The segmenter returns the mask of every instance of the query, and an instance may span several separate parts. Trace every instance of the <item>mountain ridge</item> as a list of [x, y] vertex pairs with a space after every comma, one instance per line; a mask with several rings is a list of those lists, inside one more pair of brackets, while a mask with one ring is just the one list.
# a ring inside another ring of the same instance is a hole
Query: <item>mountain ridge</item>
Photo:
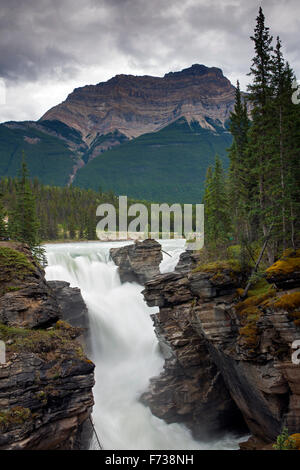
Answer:
[[39, 121], [50, 120], [58, 120], [82, 133], [83, 140], [89, 145], [98, 134], [104, 135], [117, 130], [129, 138], [135, 138], [143, 134], [157, 131], [184, 116], [188, 121], [195, 120], [199, 122], [201, 127], [213, 129], [204, 117], [220, 121], [224, 125], [234, 104], [235, 88], [223, 74], [221, 69], [214, 67], [209, 68], [203, 65], [195, 64], [190, 67], [177, 72], [170, 72], [161, 77], [125, 75], [118, 75], [105, 82], [101, 82], [96, 85], [87, 85], [76, 89], [70, 93], [65, 101], [52, 108], [43, 115]]

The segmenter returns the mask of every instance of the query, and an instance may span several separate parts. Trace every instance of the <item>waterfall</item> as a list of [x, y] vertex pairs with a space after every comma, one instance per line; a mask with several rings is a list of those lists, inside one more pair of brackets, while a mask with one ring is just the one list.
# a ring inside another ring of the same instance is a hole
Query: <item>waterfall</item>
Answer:
[[[92, 359], [96, 365], [95, 374], [96, 384], [94, 388], [95, 404], [93, 414], [94, 423], [104, 449], [119, 450], [145, 449], [149, 450], [170, 449], [186, 450], [199, 449], [237, 449], [237, 439], [231, 436], [215, 442], [207, 443], [196, 442], [187, 428], [178, 424], [168, 424], [152, 415], [151, 410], [139, 402], [139, 397], [147, 388], [150, 378], [161, 373], [164, 361], [159, 351], [150, 314], [156, 312], [158, 308], [148, 308], [141, 294], [142, 287], [138, 284], [130, 283], [121, 284], [116, 266], [109, 259], [109, 248], [123, 246], [131, 242], [88, 242], [84, 243], [50, 244], [46, 246], [48, 265], [46, 269], [47, 280], [64, 280], [70, 282], [71, 286], [80, 288], [88, 309], [91, 335]], [[162, 241], [163, 248], [171, 257], [165, 254], [161, 266], [161, 273], [173, 270], [183, 249], [183, 240]]]

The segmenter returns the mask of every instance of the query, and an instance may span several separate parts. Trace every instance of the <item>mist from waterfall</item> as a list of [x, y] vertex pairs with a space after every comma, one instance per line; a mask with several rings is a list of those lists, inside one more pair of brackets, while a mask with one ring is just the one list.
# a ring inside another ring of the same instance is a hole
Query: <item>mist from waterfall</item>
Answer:
[[[95, 373], [96, 384], [94, 390], [95, 404], [93, 414], [94, 423], [104, 449], [119, 450], [145, 449], [149, 450], [170, 449], [186, 450], [195, 449], [236, 449], [238, 440], [230, 436], [218, 441], [201, 443], [194, 440], [186, 427], [179, 424], [168, 424], [152, 415], [151, 410], [139, 402], [139, 397], [147, 388], [151, 377], [159, 375], [163, 368], [164, 360], [161, 356], [150, 315], [156, 312], [157, 308], [148, 308], [141, 294], [142, 287], [134, 283], [121, 284], [117, 268], [109, 258], [109, 248], [123, 246], [131, 242], [88, 242], [83, 243], [50, 244], [46, 246], [48, 262], [46, 276], [48, 280], [62, 280], [70, 282], [72, 287], [79, 287], [88, 308], [90, 327], [92, 358], [96, 366]], [[184, 246], [184, 240], [167, 240], [162, 242], [163, 249], [172, 256], [164, 255], [160, 268], [163, 273], [174, 270]]]

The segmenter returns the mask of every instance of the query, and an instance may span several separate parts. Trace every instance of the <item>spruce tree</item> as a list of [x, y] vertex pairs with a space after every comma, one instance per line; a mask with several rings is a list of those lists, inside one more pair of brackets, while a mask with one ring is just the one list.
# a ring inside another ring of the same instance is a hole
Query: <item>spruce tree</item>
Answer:
[[[273, 205], [268, 192], [268, 181], [273, 170], [274, 132], [273, 96], [274, 92], [272, 80], [273, 64], [272, 53], [273, 49], [272, 44], [272, 36], [270, 35], [269, 28], [265, 26], [265, 18], [261, 7], [260, 9], [254, 34], [251, 39], [254, 43], [255, 54], [250, 71], [253, 81], [253, 83], [247, 87], [250, 94], [249, 99], [252, 106], [252, 125], [249, 134], [249, 161], [251, 161], [252, 170], [251, 172], [252, 176], [258, 183], [258, 197], [253, 199], [252, 204], [253, 213], [259, 218], [264, 238], [267, 237], [273, 222]], [[267, 249], [268, 257], [270, 263], [274, 262], [274, 247], [269, 244]]]
[[216, 155], [214, 169], [208, 169], [206, 182], [204, 199], [205, 209], [205, 238], [208, 243], [216, 247], [228, 242], [231, 227], [228, 204], [228, 197], [224, 169], [223, 171], [222, 163], [218, 155]]
[[229, 202], [232, 216], [232, 220], [235, 232], [235, 238], [239, 243], [240, 235], [242, 231], [247, 233], [247, 237], [250, 241], [250, 221], [249, 216], [251, 201], [251, 196], [253, 189], [253, 180], [251, 177], [251, 164], [248, 158], [248, 134], [250, 126], [250, 121], [248, 115], [247, 104], [242, 98], [239, 82], [237, 82], [234, 111], [230, 114], [230, 130], [233, 137], [233, 142], [229, 152], [230, 165], [229, 174]]
[[15, 206], [9, 215], [9, 234], [12, 239], [27, 244], [35, 257], [41, 264], [45, 265], [45, 259], [44, 250], [40, 245], [41, 242], [39, 232], [40, 225], [37, 216], [35, 200], [32, 191], [29, 179], [27, 166], [25, 160], [24, 153], [23, 155], [20, 173], [16, 186], [16, 201]]

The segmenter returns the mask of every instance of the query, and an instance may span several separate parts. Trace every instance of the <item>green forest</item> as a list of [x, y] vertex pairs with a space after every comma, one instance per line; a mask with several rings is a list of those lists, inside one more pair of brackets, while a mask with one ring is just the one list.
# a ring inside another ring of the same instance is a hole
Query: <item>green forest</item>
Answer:
[[[0, 180], [0, 216], [2, 229], [0, 233], [1, 238], [9, 237], [18, 239], [11, 227], [16, 216], [16, 212], [18, 205], [24, 198], [25, 189], [32, 197], [29, 205], [33, 206], [36, 214], [36, 222], [38, 225], [38, 232], [40, 241], [67, 240], [96, 240], [96, 225], [99, 218], [96, 217], [96, 209], [100, 204], [109, 203], [113, 205], [116, 209], [116, 213], [118, 218], [119, 202], [118, 197], [112, 192], [105, 193], [100, 189], [96, 191], [90, 189], [86, 190], [72, 186], [58, 187], [41, 184], [36, 178], [32, 182], [28, 176], [27, 166], [23, 164], [22, 168], [23, 176], [16, 178], [4, 178]], [[128, 206], [137, 202], [141, 202], [149, 208], [151, 203], [144, 201], [138, 201], [128, 198]]]
[[142, 194], [144, 199], [151, 201], [174, 203], [200, 203], [203, 195], [206, 168], [214, 161], [215, 153], [219, 154], [226, 169], [228, 165], [226, 150], [232, 143], [232, 137], [228, 130], [211, 121], [210, 124], [215, 131], [202, 128], [196, 120], [189, 123], [185, 118], [181, 118], [157, 132], [142, 135], [137, 138], [124, 143], [99, 155], [78, 171], [74, 180], [75, 185], [86, 189], [90, 188], [97, 189], [99, 185], [106, 191], [110, 190], [139, 200]]

